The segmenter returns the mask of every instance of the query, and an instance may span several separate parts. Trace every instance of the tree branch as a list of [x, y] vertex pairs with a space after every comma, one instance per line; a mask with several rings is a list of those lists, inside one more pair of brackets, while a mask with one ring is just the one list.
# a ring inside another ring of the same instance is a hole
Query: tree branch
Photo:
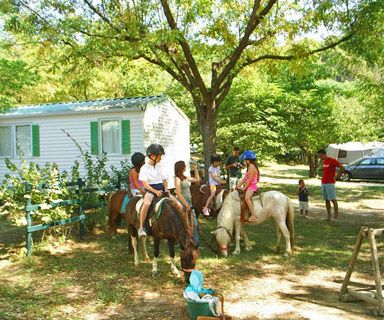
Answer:
[[255, 0], [254, 3], [251, 15], [249, 19], [243, 36], [240, 40], [239, 44], [235, 49], [229, 61], [223, 69], [219, 76], [218, 76], [217, 80], [212, 88], [212, 93], [214, 97], [217, 94], [221, 85], [225, 79], [229, 74], [236, 64], [240, 58], [244, 50], [248, 46], [250, 36], [261, 21], [270, 10], [273, 6], [277, 0], [269, 0], [267, 4], [262, 11], [258, 15], [257, 12], [259, 9], [261, 0]]
[[[171, 11], [167, 0], [161, 0], [162, 7], [169, 26], [171, 30], [179, 32], [178, 42], [182, 48], [187, 62], [190, 69], [203, 96], [203, 97], [208, 98], [208, 92], [204, 82], [201, 76], [196, 62], [193, 56], [190, 48], [188, 43], [182, 35], [176, 24]], [[205, 102], [209, 105], [210, 101]]]
[[343, 37], [337, 41], [326, 46], [313, 50], [307, 52], [303, 54], [297, 55], [275, 55], [269, 54], [263, 55], [251, 60], [249, 60], [244, 63], [240, 66], [240, 70], [246, 66], [256, 63], [262, 60], [293, 60], [301, 58], [310, 56], [317, 53], [333, 48], [344, 42], [349, 40], [350, 39], [354, 36], [355, 32], [351, 32], [351, 33]]

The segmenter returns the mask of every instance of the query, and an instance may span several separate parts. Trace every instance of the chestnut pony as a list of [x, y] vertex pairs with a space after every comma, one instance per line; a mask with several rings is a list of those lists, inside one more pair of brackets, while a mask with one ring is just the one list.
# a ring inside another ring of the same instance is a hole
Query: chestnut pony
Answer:
[[[192, 197], [192, 204], [195, 209], [197, 214], [203, 213], [201, 212], [210, 194], [209, 187], [208, 185], [192, 184], [190, 188]], [[205, 218], [212, 219], [216, 218], [223, 204], [225, 198], [229, 192], [228, 190], [221, 188], [223, 187], [218, 187], [215, 197], [210, 206], [210, 215]]]
[[[127, 190], [121, 189], [111, 194], [108, 201], [108, 210], [109, 214], [108, 223], [108, 232], [112, 234], [116, 234], [117, 230], [116, 221], [120, 213], [124, 198], [127, 196], [132, 199], [132, 195], [130, 191], [131, 190]], [[122, 213], [122, 218], [125, 219], [125, 213]]]
[[[198, 253], [195, 247], [193, 237], [193, 219], [187, 219], [185, 212], [183, 212], [174, 204], [169, 199], [165, 199], [162, 204], [161, 213], [157, 218], [155, 213], [151, 218], [152, 230], [152, 235], [154, 239], [154, 256], [152, 270], [152, 274], [157, 274], [157, 261], [159, 254], [160, 239], [168, 239], [168, 244], [171, 261], [171, 272], [179, 277], [180, 273], [176, 266], [174, 259], [175, 254], [174, 247], [174, 243], [179, 242], [181, 251], [180, 254], [182, 268], [185, 274], [185, 280], [188, 282], [190, 274], [195, 265]], [[134, 251], [134, 260], [135, 266], [139, 266], [139, 259], [137, 249], [137, 244], [138, 232], [140, 221], [136, 209], [136, 205], [140, 198], [138, 197], [133, 197], [128, 204], [126, 211], [126, 218], [129, 236], [129, 248]]]

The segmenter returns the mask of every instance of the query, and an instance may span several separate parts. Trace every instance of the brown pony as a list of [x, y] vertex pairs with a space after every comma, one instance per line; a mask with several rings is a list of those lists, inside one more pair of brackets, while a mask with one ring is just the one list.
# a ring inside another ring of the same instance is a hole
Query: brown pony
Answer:
[[[117, 229], [116, 222], [118, 220], [121, 209], [122, 204], [124, 199], [127, 194], [129, 198], [132, 198], [132, 193], [128, 190], [121, 189], [111, 194], [108, 201], [108, 210], [109, 214], [108, 223], [108, 232], [112, 234], [116, 234], [117, 233]], [[121, 217], [125, 220], [125, 213], [121, 213]]]
[[[195, 209], [197, 214], [202, 213], [202, 210], [205, 205], [208, 198], [210, 194], [209, 185], [192, 184], [190, 188], [192, 197], [192, 205]], [[212, 219], [216, 218], [221, 208], [225, 198], [229, 192], [228, 190], [224, 189], [220, 185], [217, 189], [216, 194], [214, 199], [210, 205], [210, 216], [203, 216], [208, 219]]]
[[[193, 226], [188, 220], [185, 213], [183, 212], [174, 204], [169, 199], [165, 199], [162, 204], [161, 214], [157, 219], [154, 214], [151, 219], [152, 227], [152, 233], [154, 240], [154, 255], [152, 273], [157, 275], [157, 259], [159, 255], [159, 247], [161, 239], [168, 239], [168, 244], [171, 261], [171, 272], [180, 277], [180, 273], [176, 266], [174, 259], [175, 254], [174, 247], [174, 243], [177, 242], [180, 244], [181, 251], [180, 255], [182, 267], [185, 273], [185, 280], [188, 282], [190, 274], [195, 264], [198, 252], [195, 247], [192, 234], [193, 230]], [[140, 198], [134, 196], [128, 204], [126, 211], [126, 215], [129, 237], [129, 243], [130, 251], [134, 250], [134, 265], [138, 267], [139, 261], [137, 250], [137, 245], [138, 231], [140, 223], [138, 215], [136, 211], [136, 205]]]

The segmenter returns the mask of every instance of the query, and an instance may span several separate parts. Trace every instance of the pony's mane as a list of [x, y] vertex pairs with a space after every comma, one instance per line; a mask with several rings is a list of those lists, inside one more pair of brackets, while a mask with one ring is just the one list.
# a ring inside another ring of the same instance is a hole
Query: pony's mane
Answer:
[[[188, 240], [192, 239], [193, 239], [192, 234], [192, 229], [189, 225], [187, 221], [187, 215], [173, 202], [169, 199], [166, 200], [168, 200], [167, 203], [174, 209], [176, 213], [179, 218], [179, 220], [182, 224], [184, 227], [185, 232], [186, 236], [186, 247], [190, 245], [189, 243], [190, 241]], [[193, 240], [192, 240], [192, 244], [193, 244]]]
[[224, 228], [220, 228], [216, 230], [216, 237], [217, 243], [221, 246], [225, 246], [229, 243], [230, 239], [228, 234], [226, 230]]

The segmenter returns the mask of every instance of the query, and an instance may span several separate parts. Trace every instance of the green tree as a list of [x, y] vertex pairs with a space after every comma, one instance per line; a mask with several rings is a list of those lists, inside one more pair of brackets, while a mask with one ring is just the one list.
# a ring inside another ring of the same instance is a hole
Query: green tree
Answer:
[[37, 75], [24, 61], [18, 60], [11, 60], [5, 59], [0, 57], [0, 110], [3, 110], [8, 107], [17, 102], [20, 93], [25, 87], [34, 85], [38, 79]]
[[[228, 93], [236, 76], [246, 67], [267, 60], [293, 60], [326, 50], [352, 38], [367, 21], [361, 18], [360, 12], [369, 12], [375, 1], [357, 0], [351, 4], [349, 0], [334, 0], [305, 1], [300, 5], [295, 1], [286, 0], [279, 3], [275, 0], [262, 1], [235, 0], [209, 1], [203, 0], [117, 1], [67, 0], [37, 1], [30, 3], [24, 0], [13, 1], [5, 0], [2, 7], [7, 14], [6, 23], [8, 30], [66, 47], [65, 58], [72, 63], [79, 59], [94, 63], [110, 62], [121, 58], [130, 60], [142, 58], [166, 71], [189, 92], [196, 110], [197, 120], [202, 139], [206, 164], [216, 148], [217, 121], [219, 109]], [[327, 30], [328, 36], [322, 47], [313, 47], [302, 38], [306, 33], [316, 32], [320, 27]]]

